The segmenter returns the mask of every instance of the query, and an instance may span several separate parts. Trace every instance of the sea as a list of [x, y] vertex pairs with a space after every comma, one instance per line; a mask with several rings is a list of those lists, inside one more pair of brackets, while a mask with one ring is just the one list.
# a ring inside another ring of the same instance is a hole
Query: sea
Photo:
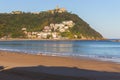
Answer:
[[0, 41], [0, 50], [11, 51], [24, 53], [28, 54], [43, 55], [57, 56], [70, 57], [82, 57], [95, 59], [105, 61], [115, 62], [120, 63], [120, 42], [117, 42], [109, 40], [17, 40], [15, 41]]

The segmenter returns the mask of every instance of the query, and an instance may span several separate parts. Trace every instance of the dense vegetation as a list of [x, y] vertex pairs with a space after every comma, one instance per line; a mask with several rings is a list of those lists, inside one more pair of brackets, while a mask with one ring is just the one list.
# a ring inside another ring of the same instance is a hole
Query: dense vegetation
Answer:
[[70, 12], [56, 13], [53, 14], [49, 12], [42, 12], [39, 14], [26, 13], [18, 14], [0, 14], [0, 38], [6, 36], [8, 36], [14, 38], [20, 38], [25, 37], [25, 36], [21, 29], [24, 27], [27, 28], [27, 31], [40, 31], [42, 30], [44, 26], [49, 25], [51, 23], [61, 23], [62, 21], [71, 20], [75, 23], [74, 28], [73, 26], [70, 30], [70, 32], [65, 32], [60, 34], [64, 36], [64, 37], [69, 36], [70, 38], [74, 38], [73, 34], [74, 35], [77, 35], [79, 39], [80, 38], [83, 36], [87, 38], [101, 39], [102, 37], [101, 35], [89, 26], [89, 24], [88, 24], [80, 18], [75, 14], [69, 13]]

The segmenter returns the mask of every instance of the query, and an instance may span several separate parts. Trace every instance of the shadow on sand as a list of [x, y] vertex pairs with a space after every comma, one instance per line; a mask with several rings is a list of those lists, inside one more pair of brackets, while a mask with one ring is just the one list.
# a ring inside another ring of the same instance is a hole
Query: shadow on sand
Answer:
[[0, 80], [120, 80], [120, 73], [107, 72], [103, 72], [88, 70], [80, 69], [75, 67], [71, 68], [73, 67], [55, 67], [39, 66], [24, 67], [20, 67], [12, 68], [13, 69], [1, 70], [5, 67], [0, 66]]
[[0, 71], [4, 69], [4, 67], [2, 66], [0, 66]]

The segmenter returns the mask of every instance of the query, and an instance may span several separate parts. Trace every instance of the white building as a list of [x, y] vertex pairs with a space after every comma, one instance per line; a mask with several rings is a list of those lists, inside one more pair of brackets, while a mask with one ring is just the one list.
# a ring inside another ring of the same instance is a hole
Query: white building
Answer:
[[62, 22], [65, 26], [66, 25], [70, 27], [73, 27], [74, 26], [74, 22], [70, 20], [71, 21], [64, 21]]

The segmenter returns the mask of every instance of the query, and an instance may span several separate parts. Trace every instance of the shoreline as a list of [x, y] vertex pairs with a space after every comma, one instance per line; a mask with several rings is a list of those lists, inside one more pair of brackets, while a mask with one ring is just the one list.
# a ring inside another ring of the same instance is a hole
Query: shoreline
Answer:
[[[40, 55], [26, 54], [17, 52], [1, 51], [0, 52], [0, 80], [2, 76], [2, 80], [10, 80], [10, 79], [5, 79], [6, 77], [10, 78], [13, 80], [22, 80], [22, 79], [27, 80], [41, 80], [41, 76], [42, 77], [46, 78], [44, 80], [64, 80], [115, 80], [119, 80], [120, 78], [120, 64], [114, 63], [115, 62], [101, 61], [92, 59], [81, 57], [82, 58], [68, 57], [52, 56], [44, 55]], [[3, 76], [7, 76], [5, 77]], [[21, 79], [19, 79], [20, 77]], [[111, 79], [112, 77], [113, 79]], [[17, 79], [14, 79], [15, 78]]]
[[19, 39], [0, 39], [0, 41], [22, 41], [27, 40], [27, 41], [31, 40], [30, 41], [34, 40], [39, 41], [80, 41], [84, 40], [87, 41], [92, 40], [90, 41], [94, 40], [92, 41], [97, 40], [95, 41], [100, 40], [107, 40], [109, 39], [21, 39], [17, 38]]
[[116, 60], [111, 58], [111, 59], [106, 58], [92, 57], [91, 57], [84, 55], [77, 56], [71, 55], [67, 56], [69, 55], [61, 55], [51, 54], [53, 53], [49, 54], [43, 52], [39, 53], [32, 53], [26, 52], [14, 51], [10, 50], [12, 51], [8, 50], [0, 50], [0, 52], [5, 52], [19, 54], [30, 55], [43, 56], [56, 57], [70, 58], [76, 59], [80, 60], [78, 59], [85, 59], [98, 61], [102, 62], [106, 62], [111, 63], [120, 64], [120, 61], [116, 61]]
[[[0, 50], [0, 57], [3, 57], [5, 55], [10, 57], [10, 58], [14, 56], [18, 57], [17, 58], [20, 56], [26, 56], [26, 58], [33, 57], [33, 58], [38, 57], [43, 58], [41, 57], [46, 58], [50, 58], [61, 59], [59, 60], [64, 59], [66, 59], [67, 61], [67, 59], [74, 62], [74, 61], [78, 62], [77, 61], [79, 62], [79, 60], [81, 64], [82, 60], [84, 62], [89, 62], [95, 64], [93, 63], [99, 63], [111, 65], [119, 65], [120, 68], [120, 64], [116, 62], [108, 61], [103, 61], [98, 59], [88, 58], [90, 57], [85, 57], [79, 56], [81, 57], [69, 56], [63, 56], [49, 55], [44, 55], [43, 53], [39, 54], [33, 54], [25, 53], [21, 52], [9, 51]], [[120, 72], [120, 71], [114, 71], [116, 72]], [[83, 63], [86, 64], [88, 63]], [[79, 66], [74, 66], [77, 67]], [[6, 66], [8, 66], [7, 64]], [[21, 58], [19, 58], [19, 59], [20, 59]], [[1, 60], [1, 59], [0, 58], [0, 60]], [[49, 63], [49, 60], [48, 61]], [[95, 66], [96, 65], [94, 65], [94, 66]], [[105, 69], [105, 71], [106, 71], [106, 70]]]

